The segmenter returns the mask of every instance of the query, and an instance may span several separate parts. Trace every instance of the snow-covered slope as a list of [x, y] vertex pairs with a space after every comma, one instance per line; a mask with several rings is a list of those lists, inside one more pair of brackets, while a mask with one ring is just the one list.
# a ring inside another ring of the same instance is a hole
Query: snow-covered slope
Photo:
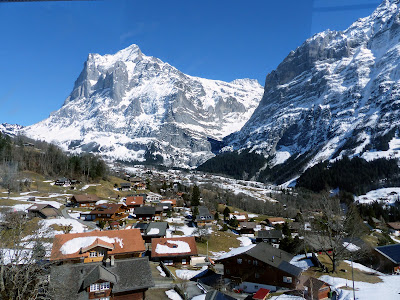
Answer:
[[90, 54], [79, 77], [76, 81], [72, 92], [62, 107], [47, 119], [25, 129], [25, 134], [33, 138], [55, 143], [65, 149], [78, 152], [87, 151], [99, 153], [109, 158], [130, 161], [156, 160], [166, 165], [185, 167], [196, 166], [213, 156], [208, 138], [218, 140], [240, 129], [250, 117], [261, 99], [263, 90], [256, 80], [240, 79], [229, 83], [195, 77], [184, 74], [170, 65], [156, 58], [144, 55], [136, 44], [131, 46], [112, 55]]
[[15, 124], [1, 123], [0, 126], [0, 132], [4, 134], [6, 134], [12, 136], [18, 135], [18, 134], [24, 127], [21, 125]]
[[385, 0], [370, 16], [358, 20], [343, 32], [329, 30], [315, 35], [289, 54], [276, 70], [267, 75], [263, 99], [253, 115], [241, 130], [225, 138], [225, 142], [233, 149], [249, 148], [269, 156], [275, 156], [271, 163], [276, 164], [282, 163], [291, 156], [302, 154], [309, 155], [308, 166], [320, 161], [346, 155], [362, 155], [369, 159], [381, 156], [383, 150], [395, 151], [392, 146], [399, 136], [400, 114], [400, 25], [399, 0]]

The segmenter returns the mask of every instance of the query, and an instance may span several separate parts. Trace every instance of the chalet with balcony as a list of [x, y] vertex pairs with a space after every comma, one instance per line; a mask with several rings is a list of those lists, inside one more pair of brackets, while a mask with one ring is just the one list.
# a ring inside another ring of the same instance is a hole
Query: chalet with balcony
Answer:
[[27, 209], [28, 213], [28, 217], [32, 218], [37, 217], [44, 219], [52, 218], [56, 218], [60, 216], [61, 216], [61, 212], [56, 208], [49, 204], [34, 204]]
[[145, 299], [145, 294], [148, 289], [154, 285], [151, 273], [149, 262], [147, 257], [131, 258], [118, 260], [110, 259], [104, 262], [96, 262], [88, 264], [83, 263], [56, 265], [51, 266], [49, 286], [55, 294], [61, 295], [59, 299], [109, 299], [120, 300], [129, 299], [140, 300]]
[[199, 206], [198, 209], [199, 214], [195, 216], [194, 222], [198, 228], [199, 227], [207, 226], [211, 225], [214, 219], [214, 216], [210, 214], [210, 213], [207, 207], [203, 206]]
[[257, 243], [261, 242], [265, 242], [271, 244], [279, 244], [281, 240], [283, 237], [282, 231], [280, 230], [261, 230], [257, 232], [256, 241]]
[[237, 230], [238, 230], [240, 234], [253, 234], [255, 233], [256, 223], [254, 222], [240, 222], [238, 227]]
[[195, 238], [192, 236], [188, 237], [161, 238], [155, 238], [151, 240], [152, 249], [151, 254], [151, 259], [155, 261], [162, 261], [165, 265], [181, 264], [183, 265], [190, 264], [191, 257], [199, 255], [198, 254]]
[[139, 229], [127, 229], [125, 230], [95, 231], [80, 233], [75, 233], [56, 235], [54, 239], [50, 260], [59, 263], [89, 263], [108, 260], [106, 258], [110, 258], [118, 259], [134, 257], [140, 257], [144, 254], [145, 250], [144, 242]]
[[88, 194], [84, 195], [76, 195], [72, 196], [70, 200], [73, 205], [75, 206], [84, 207], [88, 207], [93, 206], [97, 203], [96, 202], [100, 200], [98, 196], [93, 194]]
[[143, 196], [129, 196], [127, 197], [125, 202], [128, 209], [132, 212], [133, 212], [134, 208], [136, 208], [142, 206], [143, 206], [145, 201]]
[[139, 220], [154, 220], [155, 214], [155, 207], [147, 206], [143, 206], [141, 207], [135, 208], [133, 213], [135, 218]]
[[275, 291], [281, 288], [295, 289], [299, 283], [300, 276], [303, 270], [289, 263], [294, 256], [273, 246], [266, 243], [258, 243], [260, 244], [237, 248], [221, 256], [216, 262], [224, 264], [224, 277], [231, 280], [237, 287], [249, 293], [254, 293], [261, 288], [263, 288]]
[[124, 204], [118, 203], [119, 204], [111, 203], [106, 203], [96, 206], [90, 213], [86, 215], [87, 220], [93, 220], [97, 222], [101, 221], [110, 222], [114, 221], [118, 221], [126, 217], [127, 215], [127, 208]]

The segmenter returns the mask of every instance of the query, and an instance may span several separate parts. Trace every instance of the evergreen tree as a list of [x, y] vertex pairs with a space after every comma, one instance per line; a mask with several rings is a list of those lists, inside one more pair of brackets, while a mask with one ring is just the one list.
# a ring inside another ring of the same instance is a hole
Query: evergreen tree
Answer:
[[228, 218], [229, 220], [230, 209], [226, 206], [223, 212], [224, 220], [225, 222]]
[[194, 206], [198, 206], [200, 203], [200, 190], [198, 186], [196, 185], [194, 185], [192, 192], [191, 201], [191, 205]]

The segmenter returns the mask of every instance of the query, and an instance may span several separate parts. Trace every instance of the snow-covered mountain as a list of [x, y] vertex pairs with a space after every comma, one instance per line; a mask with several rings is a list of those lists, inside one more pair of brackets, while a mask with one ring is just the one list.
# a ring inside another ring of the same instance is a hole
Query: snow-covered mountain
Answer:
[[127, 161], [137, 161], [152, 160], [171, 166], [189, 167], [198, 165], [213, 156], [210, 140], [218, 140], [240, 129], [251, 116], [262, 97], [263, 89], [256, 80], [239, 79], [229, 83], [189, 76], [157, 58], [144, 55], [137, 45], [132, 45], [112, 55], [90, 54], [79, 77], [76, 81], [72, 92], [60, 109], [50, 115], [48, 119], [28, 127], [24, 131], [27, 136], [54, 143], [67, 150], [78, 152], [83, 151], [95, 152], [112, 159]]
[[252, 116], [240, 131], [225, 138], [224, 142], [228, 145], [227, 149], [249, 149], [273, 158], [272, 165], [282, 163], [290, 157], [299, 157], [306, 162], [305, 167], [320, 161], [346, 155], [360, 155], [368, 159], [379, 157], [400, 156], [400, 126], [400, 21], [399, 0], [385, 0], [370, 16], [357, 20], [345, 31], [325, 31], [310, 38], [294, 51], [292, 51], [276, 69], [267, 75], [263, 98]]
[[16, 124], [1, 123], [0, 126], [0, 133], [6, 134], [10, 136], [15, 136], [19, 134], [20, 130], [21, 130], [25, 127], [24, 126]]

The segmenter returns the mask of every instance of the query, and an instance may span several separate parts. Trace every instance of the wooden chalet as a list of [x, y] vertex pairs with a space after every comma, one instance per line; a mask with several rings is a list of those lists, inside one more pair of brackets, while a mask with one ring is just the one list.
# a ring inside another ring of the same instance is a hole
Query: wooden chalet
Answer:
[[390, 245], [377, 247], [375, 248], [375, 252], [377, 259], [378, 264], [377, 269], [383, 272], [391, 274], [392, 273], [399, 274], [400, 276], [400, 244], [393, 244], [395, 245]]
[[147, 257], [131, 258], [118, 260], [110, 259], [105, 262], [96, 262], [88, 264], [84, 263], [52, 265], [50, 270], [49, 285], [54, 294], [65, 295], [58, 299], [90, 299], [99, 300], [103, 299], [124, 300], [130, 299], [137, 300], [145, 299], [145, 294], [148, 289], [154, 285], [151, 273], [150, 265]]
[[195, 238], [192, 236], [188, 237], [161, 238], [153, 238], [151, 241], [152, 250], [151, 253], [151, 259], [155, 261], [162, 261], [165, 265], [182, 264], [184, 265], [189, 264], [192, 256], [197, 256], [198, 254]]
[[106, 222], [114, 221], [118, 221], [126, 217], [127, 215], [127, 208], [124, 204], [118, 203], [119, 204], [111, 203], [106, 203], [97, 206], [88, 214], [86, 216], [88, 221], [89, 220], [93, 220], [97, 222], [102, 221], [108, 221]]
[[237, 229], [240, 233], [241, 234], [253, 234], [255, 233], [256, 223], [254, 222], [240, 222], [238, 227]]
[[85, 195], [73, 195], [70, 200], [71, 202], [74, 206], [85, 207], [94, 206], [96, 202], [100, 200], [98, 196], [93, 194], [87, 194]]
[[310, 300], [319, 300], [330, 299], [331, 286], [327, 283], [313, 277], [309, 277], [304, 284], [303, 283], [305, 294], [304, 292], [305, 299]]
[[167, 230], [169, 227], [168, 222], [150, 222], [144, 232], [143, 238], [146, 243], [151, 243], [152, 238], [164, 238], [166, 235]]
[[120, 187], [119, 190], [122, 191], [129, 191], [131, 188], [131, 183], [129, 182], [123, 182], [125, 183], [120, 183]]
[[400, 222], [388, 222], [387, 225], [389, 229], [390, 232], [397, 236], [400, 236]]
[[285, 223], [287, 221], [283, 218], [281, 217], [270, 217], [272, 218], [268, 218], [264, 220], [269, 226], [281, 225]]
[[61, 213], [58, 209], [53, 206], [49, 204], [34, 204], [27, 209], [28, 213], [28, 217], [32, 218], [37, 217], [44, 219], [52, 218], [56, 218], [61, 216]]
[[162, 196], [158, 194], [150, 192], [150, 193], [147, 194], [146, 201], [154, 203], [159, 203], [162, 198]]
[[155, 214], [155, 207], [147, 206], [141, 206], [143, 207], [139, 207], [135, 208], [133, 213], [135, 218], [139, 220], [154, 220]]
[[198, 209], [199, 214], [195, 216], [194, 222], [198, 228], [199, 227], [200, 227], [212, 225], [212, 223], [214, 220], [214, 216], [211, 215], [207, 207], [203, 206], [199, 206]]
[[280, 230], [261, 230], [257, 232], [256, 241], [257, 243], [262, 242], [266, 242], [270, 244], [279, 244], [281, 240], [283, 237], [282, 231]]
[[177, 201], [177, 199], [163, 199], [159, 201], [161, 202], [159, 203], [166, 204], [171, 204], [172, 208], [176, 207]]
[[126, 196], [126, 201], [125, 201], [127, 208], [131, 211], [132, 211], [137, 207], [143, 206], [145, 201], [143, 196], [128, 196], [127, 198]]
[[295, 289], [299, 283], [300, 276], [303, 270], [289, 263], [294, 256], [282, 250], [278, 249], [267, 243], [258, 243], [260, 244], [237, 248], [221, 256], [216, 262], [224, 264], [224, 277], [231, 280], [237, 287], [248, 293], [253, 293], [259, 290], [259, 288], [263, 288], [275, 291], [280, 288]]
[[172, 207], [170, 203], [160, 203], [155, 206], [155, 213], [154, 220], [159, 221], [164, 217], [167, 216], [167, 212], [170, 211], [172, 211]]
[[145, 251], [145, 246], [139, 229], [126, 229], [124, 230], [95, 231], [80, 233], [75, 233], [56, 235], [54, 239], [50, 260], [55, 262], [66, 263], [87, 263], [105, 261], [109, 258], [112, 259], [118, 259], [134, 257], [141, 257]]
[[245, 213], [240, 213], [236, 212], [234, 213], [230, 213], [229, 215], [229, 219], [237, 218], [235, 219], [239, 222], [247, 222], [248, 220], [248, 215]]

